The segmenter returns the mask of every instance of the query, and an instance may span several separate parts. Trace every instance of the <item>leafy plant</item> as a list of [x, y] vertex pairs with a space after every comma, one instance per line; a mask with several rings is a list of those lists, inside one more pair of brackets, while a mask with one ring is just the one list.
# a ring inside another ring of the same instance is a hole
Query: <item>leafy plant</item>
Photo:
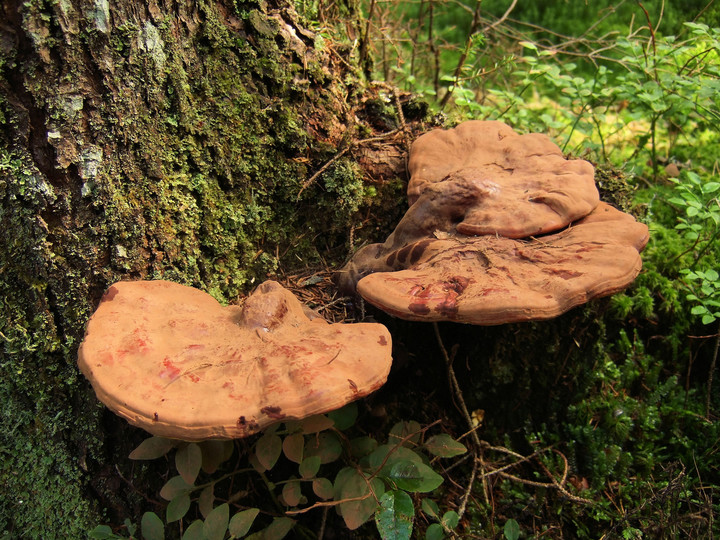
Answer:
[[[434, 469], [432, 459], [449, 458], [465, 454], [466, 448], [447, 434], [426, 435], [431, 426], [423, 428], [416, 422], [397, 422], [390, 431], [387, 442], [383, 444], [367, 436], [349, 437], [344, 434], [355, 422], [358, 412], [354, 403], [340, 410], [299, 421], [287, 421], [267, 429], [254, 443], [245, 458], [249, 466], [226, 471], [222, 468], [235, 453], [236, 445], [231, 441], [182, 442], [153, 436], [142, 442], [129, 456], [136, 460], [158, 459], [174, 451], [174, 463], [177, 473], [163, 485], [159, 495], [167, 502], [163, 519], [154, 512], [147, 512], [142, 516], [140, 530], [145, 540], [158, 540], [165, 537], [165, 529], [179, 522], [183, 540], [222, 540], [226, 538], [282, 538], [298, 524], [294, 517], [315, 509], [334, 507], [349, 529], [356, 529], [373, 518], [381, 538], [399, 540], [411, 537], [416, 510], [411, 494], [431, 493], [442, 484], [443, 478]], [[239, 503], [247, 493], [240, 491], [220, 499], [215, 490], [229, 478], [254, 474], [259, 476], [271, 496], [273, 508], [245, 507]], [[439, 520], [440, 531], [450, 531], [458, 525], [457, 514], [447, 512], [440, 517], [438, 506], [432, 499], [424, 498], [422, 504], [423, 511]], [[106, 526], [99, 526], [89, 534], [94, 539], [122, 539]], [[127, 530], [132, 538], [136, 530], [128, 525]], [[430, 531], [431, 538], [442, 537]]]

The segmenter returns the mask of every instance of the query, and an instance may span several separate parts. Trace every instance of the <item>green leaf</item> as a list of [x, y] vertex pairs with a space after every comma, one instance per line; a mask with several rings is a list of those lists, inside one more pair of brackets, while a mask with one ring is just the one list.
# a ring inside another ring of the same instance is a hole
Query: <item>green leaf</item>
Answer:
[[229, 505], [225, 503], [212, 510], [206, 519], [203, 526], [203, 533], [206, 540], [223, 540], [229, 524]]
[[425, 444], [426, 448], [431, 454], [442, 457], [452, 457], [466, 453], [467, 449], [462, 443], [455, 441], [449, 434], [439, 434], [429, 438]]
[[214, 484], [211, 484], [202, 490], [198, 498], [198, 507], [200, 511], [204, 518], [207, 518], [210, 513], [213, 509], [214, 499], [215, 501], [214, 492]]
[[[356, 470], [348, 467], [341, 470], [337, 475], [334, 488], [336, 501], [339, 502], [338, 511], [343, 518], [347, 527], [351, 530], [356, 529], [372, 517], [377, 506], [376, 497], [379, 498], [384, 491], [384, 486], [381, 480], [375, 478], [369, 481], [375, 496], [371, 492], [366, 477]], [[356, 499], [342, 502], [347, 499]]]
[[333, 493], [334, 491], [332, 483], [326, 478], [315, 478], [312, 483], [313, 492], [321, 499], [326, 500], [333, 498]]
[[275, 465], [282, 451], [282, 442], [279, 436], [272, 434], [265, 434], [256, 442], [256, 456], [261, 465], [266, 469], [269, 470]]
[[173, 440], [161, 437], [152, 436], [142, 442], [130, 453], [129, 458], [135, 460], [151, 460], [163, 456], [168, 453], [171, 449], [175, 447], [178, 441]]
[[92, 530], [88, 534], [89, 538], [96, 540], [111, 540], [122, 539], [113, 533], [111, 527], [104, 525], [99, 525]]
[[507, 540], [518, 540], [520, 533], [520, 529], [519, 525], [516, 520], [512, 519], [508, 519], [505, 524], [503, 529], [503, 533], [506, 539]]
[[300, 432], [286, 436], [282, 445], [283, 452], [289, 460], [298, 464], [302, 462], [304, 446], [305, 442], [304, 437]]
[[307, 479], [311, 478], [315, 476], [319, 470], [321, 463], [321, 459], [319, 455], [311, 456], [303, 460], [299, 467], [299, 472], [302, 478]]
[[233, 442], [229, 440], [207, 440], [199, 443], [202, 454], [202, 470], [208, 474], [212, 474], [218, 469], [219, 465], [228, 460], [232, 455], [234, 448]]
[[379, 446], [376, 440], [372, 438], [367, 436], [355, 438], [350, 441], [351, 453], [354, 457], [360, 458], [370, 454]]
[[414, 513], [413, 501], [407, 493], [399, 490], [385, 492], [380, 499], [380, 504], [375, 513], [375, 519], [377, 528], [383, 540], [409, 540], [412, 532]]
[[295, 507], [300, 503], [302, 496], [301, 490], [301, 486], [299, 481], [290, 481], [283, 485], [282, 493], [282, 497], [285, 502], [288, 506]]
[[255, 508], [251, 508], [237, 513], [230, 520], [228, 527], [230, 533], [234, 538], [239, 538], [247, 534], [259, 512], [259, 509]]
[[434, 490], [443, 482], [443, 478], [428, 466], [424, 464], [406, 460], [402, 460], [393, 464], [387, 477], [391, 481], [399, 488], [411, 492], [429, 492]]
[[403, 443], [403, 446], [412, 446], [412, 443], [418, 443], [420, 439], [422, 426], [418, 422], [414, 421], [399, 421], [391, 428], [388, 439], [388, 444], [399, 444], [404, 439], [409, 436], [411, 437]]
[[199, 446], [195, 443], [191, 443], [178, 449], [175, 456], [175, 461], [176, 467], [180, 475], [188, 484], [192, 485], [195, 481], [202, 465], [202, 452]]
[[263, 531], [263, 540], [280, 540], [286, 536], [294, 526], [295, 521], [287, 517], [282, 517], [278, 518], [274, 518], [273, 522]]
[[188, 493], [183, 493], [172, 499], [168, 505], [166, 511], [166, 522], [169, 523], [182, 519], [186, 514], [190, 507], [190, 498]]
[[142, 517], [141, 522], [141, 529], [143, 540], [163, 540], [165, 536], [164, 524], [160, 518], [153, 512], [145, 512]]
[[443, 515], [441, 521], [445, 526], [450, 529], [454, 529], [458, 525], [459, 521], [459, 516], [456, 511], [446, 511]]
[[395, 462], [407, 460], [422, 463], [422, 456], [408, 448], [389, 444], [380, 446], [370, 454], [368, 461], [371, 468], [377, 468], [383, 465], [381, 473], [387, 475], [390, 469]]
[[196, 520], [187, 528], [182, 536], [182, 540], [204, 540], [203, 529], [203, 520]]
[[425, 538], [427, 540], [440, 540], [445, 537], [444, 530], [441, 525], [437, 523], [432, 523], [434, 524], [429, 525], [426, 531]]
[[357, 402], [352, 402], [337, 410], [329, 412], [328, 416], [334, 423], [335, 428], [342, 431], [347, 429], [354, 425], [358, 415]]
[[192, 485], [188, 484], [181, 476], [174, 476], [161, 488], [160, 495], [163, 499], [170, 501], [177, 497], [179, 494], [188, 492], [192, 489]]
[[334, 421], [324, 415], [315, 415], [304, 419], [300, 423], [301, 429], [303, 434], [312, 434], [324, 431], [334, 426]]
[[421, 508], [425, 514], [429, 516], [434, 518], [439, 519], [439, 514], [440, 510], [436, 502], [432, 499], [424, 498], [421, 503]]
[[325, 464], [330, 463], [338, 459], [342, 454], [343, 448], [339, 438], [334, 432], [322, 432], [315, 437], [311, 437], [306, 443], [304, 451], [305, 457], [319, 456], [321, 464]]

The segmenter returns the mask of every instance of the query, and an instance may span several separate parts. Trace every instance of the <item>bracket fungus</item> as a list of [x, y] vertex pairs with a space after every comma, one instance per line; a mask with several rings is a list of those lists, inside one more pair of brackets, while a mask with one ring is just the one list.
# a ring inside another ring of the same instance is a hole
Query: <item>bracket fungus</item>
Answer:
[[430, 186], [440, 186], [459, 181], [471, 184], [475, 193], [475, 202], [466, 212], [456, 227], [459, 233], [467, 235], [495, 234], [509, 238], [521, 238], [555, 231], [588, 214], [599, 203], [599, 194], [594, 182], [594, 168], [587, 160], [565, 160], [560, 149], [546, 135], [534, 133], [519, 135], [504, 123], [496, 121], [467, 121], [452, 129], [436, 129], [422, 135], [411, 146], [408, 164], [410, 175], [408, 197], [411, 207]]
[[626, 214], [602, 202], [591, 214], [558, 233], [525, 240], [512, 239], [489, 235], [474, 237], [457, 235], [439, 239], [421, 241], [389, 254], [385, 259], [397, 264], [407, 251], [404, 270], [371, 273], [358, 282], [357, 291], [365, 300], [388, 313], [407, 320], [434, 321], [446, 320], [483, 325], [491, 325], [553, 318], [593, 298], [612, 294], [626, 287], [635, 279], [641, 268], [640, 252], [648, 239], [647, 227]]
[[245, 437], [281, 419], [299, 419], [336, 409], [375, 390], [385, 383], [391, 364], [391, 338], [386, 328], [378, 323], [330, 324], [300, 303], [292, 293], [273, 281], [265, 282], [239, 306], [222, 306], [208, 294], [193, 288], [170, 282], [158, 281], [120, 281], [108, 289], [88, 324], [85, 337], [79, 351], [78, 366], [92, 384], [99, 399], [121, 417], [157, 436], [187, 440]]
[[518, 135], [502, 122], [469, 121], [451, 130], [435, 130], [419, 137], [411, 148], [409, 196], [411, 207], [385, 243], [365, 246], [335, 275], [336, 284], [346, 293], [356, 291], [367, 301], [390, 314], [408, 320], [435, 321], [447, 320], [484, 325], [553, 318], [591, 299], [616, 293], [629, 285], [639, 273], [642, 264], [640, 253], [648, 240], [648, 227], [628, 215], [599, 200], [592, 166], [583, 160], [566, 161], [559, 150], [544, 134]]

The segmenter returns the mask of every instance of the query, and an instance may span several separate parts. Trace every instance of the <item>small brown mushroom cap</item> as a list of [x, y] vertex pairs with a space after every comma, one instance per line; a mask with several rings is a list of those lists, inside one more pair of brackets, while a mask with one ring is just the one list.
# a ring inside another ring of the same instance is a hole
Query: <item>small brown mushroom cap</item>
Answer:
[[121, 417], [155, 435], [186, 440], [244, 437], [282, 419], [298, 419], [336, 409], [375, 390], [385, 383], [391, 364], [391, 339], [386, 327], [376, 323], [330, 324], [305, 308], [291, 293], [275, 282], [265, 282], [240, 306], [222, 306], [208, 294], [193, 288], [165, 281], [124, 281], [111, 285], [88, 323], [85, 338], [79, 350], [79, 367], [92, 384], [100, 400]]
[[420, 136], [411, 147], [408, 166], [411, 177], [408, 187], [408, 197], [411, 208], [429, 186], [461, 181], [473, 186], [476, 200], [457, 225], [457, 232], [467, 235], [495, 234], [509, 238], [519, 238], [553, 232], [590, 213], [599, 202], [599, 194], [594, 182], [594, 167], [585, 160], [565, 160], [561, 151], [545, 134], [519, 135], [504, 123], [496, 121], [467, 121], [450, 130], [436, 129]]
[[[648, 241], [648, 229], [629, 215], [601, 202], [591, 214], [558, 233], [528, 240], [519, 240], [493, 236], [470, 237], [459, 235], [423, 240], [401, 249], [407, 251], [405, 270], [372, 273], [358, 281], [357, 290], [364, 299], [384, 311], [403, 319], [423, 321], [448, 320], [473, 324], [490, 325], [553, 318], [590, 299], [615, 293], [626, 287], [635, 279], [641, 268], [640, 252]], [[399, 251], [386, 255], [397, 265]]]

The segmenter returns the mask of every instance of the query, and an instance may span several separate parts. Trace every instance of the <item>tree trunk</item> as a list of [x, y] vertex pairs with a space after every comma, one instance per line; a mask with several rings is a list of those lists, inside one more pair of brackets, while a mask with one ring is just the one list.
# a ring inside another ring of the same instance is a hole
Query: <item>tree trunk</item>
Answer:
[[[425, 113], [401, 95], [406, 118], [397, 112], [395, 92], [369, 88], [361, 76], [351, 34], [344, 41], [324, 40], [305, 27], [289, 1], [223, 1], [43, 0], [1, 0], [0, 7], [0, 215], [4, 236], [0, 246], [0, 501], [0, 533], [23, 538], [83, 538], [106, 510], [127, 516], [137, 499], [113, 466], [142, 435], [114, 433], [125, 426], [105, 413], [75, 366], [76, 353], [85, 324], [103, 291], [115, 280], [165, 278], [205, 289], [222, 301], [230, 301], [279, 269], [342, 259], [347, 253], [349, 232], [377, 219], [363, 231], [374, 240], [384, 237], [405, 208], [396, 203], [402, 184], [405, 123]], [[379, 156], [386, 158], [385, 169], [363, 170]]]

